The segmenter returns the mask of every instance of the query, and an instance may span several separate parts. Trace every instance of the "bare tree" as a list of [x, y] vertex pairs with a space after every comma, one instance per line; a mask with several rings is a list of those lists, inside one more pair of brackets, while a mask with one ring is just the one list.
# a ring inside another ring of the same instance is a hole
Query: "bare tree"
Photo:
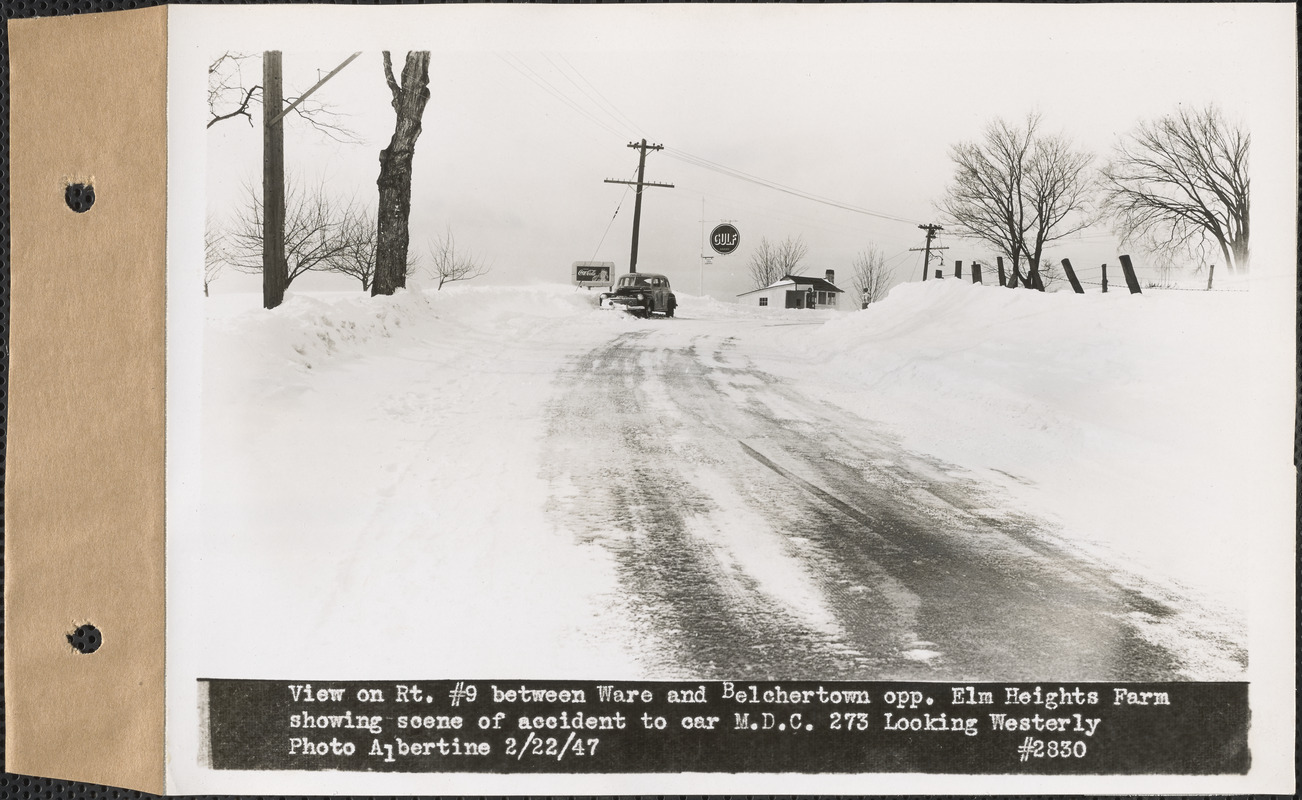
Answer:
[[454, 236], [451, 230], [447, 229], [444, 235], [429, 244], [430, 258], [429, 270], [438, 280], [436, 290], [441, 289], [444, 284], [449, 282], [470, 280], [487, 274], [490, 268], [479, 258], [465, 251], [458, 252]]
[[256, 98], [260, 98], [261, 85], [249, 85], [243, 74], [244, 63], [256, 56], [227, 51], [208, 66], [208, 103], [210, 118], [206, 127], [210, 128], [219, 122], [239, 116], [245, 117], [251, 127], [254, 123], [250, 110]]
[[1065, 276], [1058, 263], [1049, 258], [1042, 258], [1038, 271], [1043, 285], [1046, 291], [1050, 290], [1057, 284], [1066, 279]]
[[[310, 270], [326, 271], [346, 248], [344, 225], [349, 213], [346, 205], [328, 195], [321, 183], [306, 189], [297, 181], [287, 182], [285, 201], [285, 258], [287, 266], [286, 288], [297, 277]], [[261, 192], [249, 185], [245, 203], [237, 212], [229, 237], [229, 264], [241, 272], [262, 273], [263, 215]]]
[[886, 268], [884, 255], [879, 247], [870, 244], [867, 248], [855, 256], [851, 265], [851, 285], [864, 308], [884, 297], [894, 276], [893, 271]]
[[[363, 291], [368, 291], [374, 278], [376, 259], [376, 238], [377, 224], [375, 214], [369, 210], [351, 207], [344, 213], [339, 229], [339, 247], [323, 270], [349, 276], [359, 280]], [[408, 278], [417, 269], [418, 263], [414, 256], [410, 256], [405, 274]]]
[[[1045, 244], [1082, 231], [1095, 221], [1088, 204], [1093, 186], [1088, 168], [1093, 156], [1076, 148], [1066, 136], [1041, 134], [1039, 115], [1030, 114], [1023, 125], [1015, 127], [998, 118], [987, 126], [980, 141], [959, 143], [951, 148], [950, 156], [956, 167], [955, 176], [939, 206], [961, 235], [987, 243], [1011, 260], [1013, 272], [1009, 285], [1044, 289], [1039, 269]], [[1023, 258], [1029, 266], [1024, 276], [1019, 267]]]
[[1203, 109], [1181, 108], [1156, 120], [1143, 122], [1115, 147], [1111, 161], [1102, 169], [1106, 207], [1113, 217], [1116, 232], [1125, 241], [1147, 241], [1147, 247], [1176, 252], [1198, 251], [1207, 240], [1214, 241], [1231, 271], [1247, 272], [1249, 264], [1249, 134], [1243, 127], [1229, 123], [1214, 104]]
[[430, 51], [408, 51], [400, 85], [395, 78], [389, 51], [383, 51], [383, 64], [386, 81], [392, 96], [391, 103], [396, 113], [395, 130], [388, 147], [380, 152], [380, 170], [377, 182], [379, 189], [376, 270], [371, 294], [390, 294], [404, 286], [408, 259], [412, 172], [415, 144], [422, 130], [421, 121], [428, 97]]
[[751, 254], [749, 270], [755, 288], [762, 288], [770, 285], [785, 276], [801, 274], [802, 262], [807, 254], [807, 247], [800, 236], [793, 238], [789, 236], [778, 244], [771, 243], [766, 237], [762, 237], [759, 244]]
[[204, 241], [205, 256], [204, 265], [203, 283], [204, 297], [209, 296], [209, 286], [219, 275], [227, 257], [226, 251], [227, 247], [226, 236], [215, 217], [208, 215], [205, 220]]
[[1158, 237], [1151, 234], [1144, 235], [1125, 240], [1146, 254], [1146, 264], [1157, 273], [1157, 278], [1152, 280], [1147, 284], [1157, 288], [1175, 286], [1175, 272], [1192, 265], [1192, 274], [1197, 275], [1205, 272], [1215, 260], [1214, 254], [1220, 254], [1217, 244], [1208, 236], [1195, 236], [1183, 245], [1173, 245], [1163, 237]]
[[[261, 55], [236, 53], [227, 51], [213, 61], [208, 67], [208, 105], [210, 114], [206, 127], [210, 128], [220, 122], [238, 117], [244, 117], [250, 126], [254, 126], [252, 109], [262, 101], [262, 87], [243, 74], [247, 65], [255, 76], [261, 73], [261, 67], [247, 62], [261, 62]], [[347, 143], [361, 143], [362, 139], [343, 122], [345, 115], [339, 113], [333, 105], [323, 102], [314, 95], [294, 108], [294, 114], [319, 132], [336, 141]], [[287, 92], [283, 100], [287, 106], [300, 98], [297, 93]]]
[[752, 251], [749, 263], [749, 269], [753, 284], [755, 288], [763, 288], [770, 285], [780, 278], [781, 274], [775, 265], [777, 261], [776, 249], [766, 237], [762, 237], [757, 247]]

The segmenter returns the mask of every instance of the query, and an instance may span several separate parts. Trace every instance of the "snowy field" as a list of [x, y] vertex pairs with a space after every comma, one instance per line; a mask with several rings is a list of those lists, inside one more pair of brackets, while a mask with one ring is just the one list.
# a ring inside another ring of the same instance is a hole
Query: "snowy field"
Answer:
[[[296, 295], [270, 313], [251, 295], [219, 295], [206, 300], [203, 432], [204, 540], [185, 555], [203, 568], [199, 597], [237, 597], [246, 613], [207, 620], [207, 674], [330, 677], [663, 677], [627, 590], [611, 531], [577, 529], [590, 490], [559, 477], [554, 462], [567, 456], [557, 424], [601, 426], [610, 406], [565, 410], [560, 377], [612, 342], [640, 339], [688, 349], [707, 341], [785, 388], [776, 417], [800, 418], [807, 404], [827, 407], [985, 487], [1005, 512], [1035, 516], [1054, 541], [1118, 576], [1181, 599], [1180, 622], [1143, 633], [1180, 657], [1179, 676], [1205, 679], [1241, 676], [1247, 639], [1243, 579], [1266, 532], [1253, 483], [1259, 444], [1251, 419], [1259, 367], [1230, 333], [1250, 326], [1250, 294], [1171, 291], [1140, 296], [1043, 294], [935, 281], [899, 286], [885, 300], [862, 312], [763, 310], [681, 295], [677, 319], [643, 320], [594, 308], [593, 295], [568, 286], [460, 287], [374, 298], [353, 294]], [[743, 574], [817, 631], [837, 627], [799, 540], [755, 537], [740, 510], [697, 532], [727, 574]], [[672, 416], [668, 384], [633, 387]], [[921, 631], [902, 653], [923, 663], [935, 653]], [[618, 481], [617, 468], [595, 458], [589, 466]], [[744, 389], [708, 375], [723, 395]], [[691, 455], [690, 441], [664, 446]]]

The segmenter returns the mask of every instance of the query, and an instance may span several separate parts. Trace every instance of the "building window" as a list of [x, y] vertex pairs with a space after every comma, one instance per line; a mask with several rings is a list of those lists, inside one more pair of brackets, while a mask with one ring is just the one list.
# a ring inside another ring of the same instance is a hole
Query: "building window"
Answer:
[[837, 294], [833, 292], [829, 292], [827, 302], [830, 305], [835, 306], [837, 301]]
[[759, 306], [768, 306], [768, 297], [760, 297], [758, 302]]

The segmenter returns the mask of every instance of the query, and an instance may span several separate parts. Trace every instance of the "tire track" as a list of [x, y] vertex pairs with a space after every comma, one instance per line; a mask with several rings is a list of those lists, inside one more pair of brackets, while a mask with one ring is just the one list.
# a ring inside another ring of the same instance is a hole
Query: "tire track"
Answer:
[[[841, 409], [816, 402], [736, 355], [731, 339], [698, 335], [683, 345], [681, 331], [639, 329], [575, 359], [559, 377], [562, 391], [550, 409], [546, 477], [553, 487], [552, 518], [582, 541], [599, 543], [616, 557], [622, 592], [611, 600], [634, 625], [648, 677], [993, 680], [1165, 680], [1183, 678], [1179, 654], [1157, 641], [1189, 641], [1182, 600], [1074, 553], [1038, 520], [998, 510], [999, 499], [968, 472], [905, 449], [893, 438]], [[1202, 636], [1229, 664], [1244, 663], [1244, 648], [1228, 637]]]
[[[648, 673], [656, 677], [737, 678], [767, 676], [848, 676], [854, 670], [853, 658], [841, 652], [835, 636], [811, 626], [767, 594], [756, 579], [738, 566], [729, 550], [704, 530], [720, 508], [700, 484], [710, 482], [704, 474], [727, 467], [692, 421], [659, 418], [648, 388], [655, 385], [654, 371], [666, 365], [647, 359], [642, 343], [647, 331], [636, 331], [577, 358], [560, 378], [565, 391], [549, 411], [549, 450], [543, 476], [566, 498], [551, 505], [552, 517], [583, 541], [596, 542], [615, 554], [623, 593], [615, 600], [642, 640], [639, 647]], [[597, 415], [575, 413], [580, 409], [605, 411]]]
[[[787, 385], [751, 379], [752, 366], [732, 367], [751, 396], [747, 408], [758, 419], [768, 421], [766, 436], [773, 448], [802, 467], [810, 482], [742, 443], [742, 448], [804, 490], [806, 504], [828, 510], [815, 537], [833, 560], [859, 570], [885, 570], [919, 600], [911, 634], [937, 655], [912, 665], [896, 662], [882, 676], [978, 679], [1172, 680], [1184, 677], [1182, 659], [1165, 642], [1219, 650], [1223, 661], [1246, 667], [1246, 649], [1227, 638], [1175, 629], [1184, 599], [1071, 551], [1037, 520], [992, 509], [999, 500], [972, 477], [947, 464], [910, 452], [835, 408], [806, 402]], [[811, 413], [803, 420], [779, 420], [767, 411], [775, 403], [761, 394], [779, 394], [780, 405], [804, 403]], [[1192, 608], [1184, 621], [1208, 619], [1206, 610]], [[864, 631], [854, 637], [868, 647], [876, 632]], [[1167, 626], [1166, 636], [1151, 636], [1153, 626]]]

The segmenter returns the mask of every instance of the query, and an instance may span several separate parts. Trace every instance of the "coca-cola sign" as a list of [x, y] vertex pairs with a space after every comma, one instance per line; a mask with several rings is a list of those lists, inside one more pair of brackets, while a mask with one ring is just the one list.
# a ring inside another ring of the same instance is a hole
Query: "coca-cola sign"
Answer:
[[740, 239], [739, 231], [735, 226], [729, 223], [724, 223], [715, 227], [710, 233], [710, 244], [713, 250], [722, 255], [730, 254], [738, 247]]
[[614, 262], [577, 261], [572, 264], [573, 274], [573, 284], [580, 286], [608, 287], [613, 285], [613, 274], [615, 266]]

